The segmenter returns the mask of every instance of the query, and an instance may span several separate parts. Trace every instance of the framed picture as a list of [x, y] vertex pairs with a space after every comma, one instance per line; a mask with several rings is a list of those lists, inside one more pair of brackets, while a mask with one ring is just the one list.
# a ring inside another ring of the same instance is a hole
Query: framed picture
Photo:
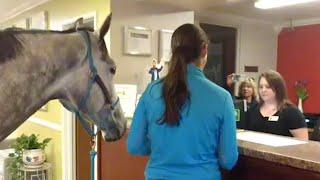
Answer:
[[169, 62], [171, 57], [171, 38], [174, 31], [173, 30], [169, 30], [163, 29], [159, 31], [159, 58], [160, 62]]
[[133, 55], [150, 56], [152, 53], [152, 40], [151, 35], [152, 37], [152, 31], [149, 29], [142, 27], [136, 27], [138, 26], [133, 27], [129, 27], [125, 26], [124, 29], [124, 54]]
[[47, 11], [43, 11], [32, 15], [29, 19], [29, 23], [30, 29], [40, 29], [44, 30], [48, 29], [48, 13]]

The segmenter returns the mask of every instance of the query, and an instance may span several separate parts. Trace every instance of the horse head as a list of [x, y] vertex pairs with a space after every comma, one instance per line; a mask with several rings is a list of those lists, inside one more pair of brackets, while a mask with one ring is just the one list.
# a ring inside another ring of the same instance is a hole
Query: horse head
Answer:
[[109, 29], [111, 21], [111, 13], [106, 19], [99, 32], [92, 32], [80, 27], [77, 20], [75, 28], [76, 33], [80, 33], [78, 37], [82, 39], [82, 43], [79, 46], [79, 53], [80, 63], [76, 64], [76, 68], [72, 68], [72, 72], [64, 79], [67, 81], [72, 79], [72, 83], [66, 85], [60, 95], [60, 101], [66, 108], [75, 112], [78, 116], [87, 132], [93, 136], [93, 133], [90, 128], [94, 122], [100, 131], [101, 129], [104, 140], [109, 141], [114, 141], [120, 139], [126, 131], [126, 120], [123, 115], [118, 96], [116, 94], [113, 81], [114, 76], [116, 73], [116, 65], [109, 55], [104, 38]]
[[88, 28], [81, 26], [81, 20], [77, 21], [74, 28], [64, 31], [30, 30], [14, 29], [10, 28], [0, 32], [0, 104], [5, 105], [0, 108], [0, 142], [11, 133], [29, 117], [50, 100], [55, 99], [59, 99], [66, 108], [75, 112], [90, 135], [94, 135], [91, 129], [92, 124], [96, 124], [99, 130], [103, 131], [103, 138], [108, 141], [113, 141], [118, 139], [124, 134], [126, 127], [126, 121], [124, 117], [114, 88], [113, 79], [116, 72], [116, 65], [109, 55], [104, 38], [109, 29], [111, 20], [111, 14], [103, 24], [99, 32], [95, 32]]

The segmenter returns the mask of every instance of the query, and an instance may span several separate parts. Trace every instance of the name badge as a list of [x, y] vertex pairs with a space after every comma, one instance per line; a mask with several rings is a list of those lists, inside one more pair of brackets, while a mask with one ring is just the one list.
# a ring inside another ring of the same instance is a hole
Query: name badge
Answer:
[[279, 117], [280, 116], [270, 116], [268, 120], [269, 121], [278, 121]]

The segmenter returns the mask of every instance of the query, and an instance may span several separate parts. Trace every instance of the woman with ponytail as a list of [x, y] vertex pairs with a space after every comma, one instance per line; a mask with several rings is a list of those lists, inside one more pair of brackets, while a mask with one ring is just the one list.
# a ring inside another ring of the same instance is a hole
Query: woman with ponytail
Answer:
[[127, 147], [130, 154], [141, 156], [151, 156], [145, 171], [146, 180], [159, 179], [171, 180], [216, 179], [221, 179], [220, 168], [231, 169], [237, 161], [238, 155], [236, 140], [236, 126], [233, 103], [232, 99], [229, 93], [206, 78], [202, 72], [207, 60], [208, 42], [206, 35], [202, 29], [192, 24], [184, 24], [176, 29], [172, 36], [171, 45], [172, 56], [170, 62], [168, 74], [163, 78], [153, 82], [149, 85], [143, 94], [136, 109], [127, 143]]

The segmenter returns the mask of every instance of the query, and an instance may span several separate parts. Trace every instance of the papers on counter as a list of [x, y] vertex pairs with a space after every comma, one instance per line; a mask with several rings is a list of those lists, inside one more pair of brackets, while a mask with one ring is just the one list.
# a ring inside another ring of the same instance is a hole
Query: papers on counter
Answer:
[[240, 140], [256, 143], [270, 146], [277, 147], [295, 145], [302, 144], [306, 144], [307, 142], [289, 138], [285, 137], [283, 137], [260, 133], [247, 131], [241, 131], [237, 133], [237, 139]]

